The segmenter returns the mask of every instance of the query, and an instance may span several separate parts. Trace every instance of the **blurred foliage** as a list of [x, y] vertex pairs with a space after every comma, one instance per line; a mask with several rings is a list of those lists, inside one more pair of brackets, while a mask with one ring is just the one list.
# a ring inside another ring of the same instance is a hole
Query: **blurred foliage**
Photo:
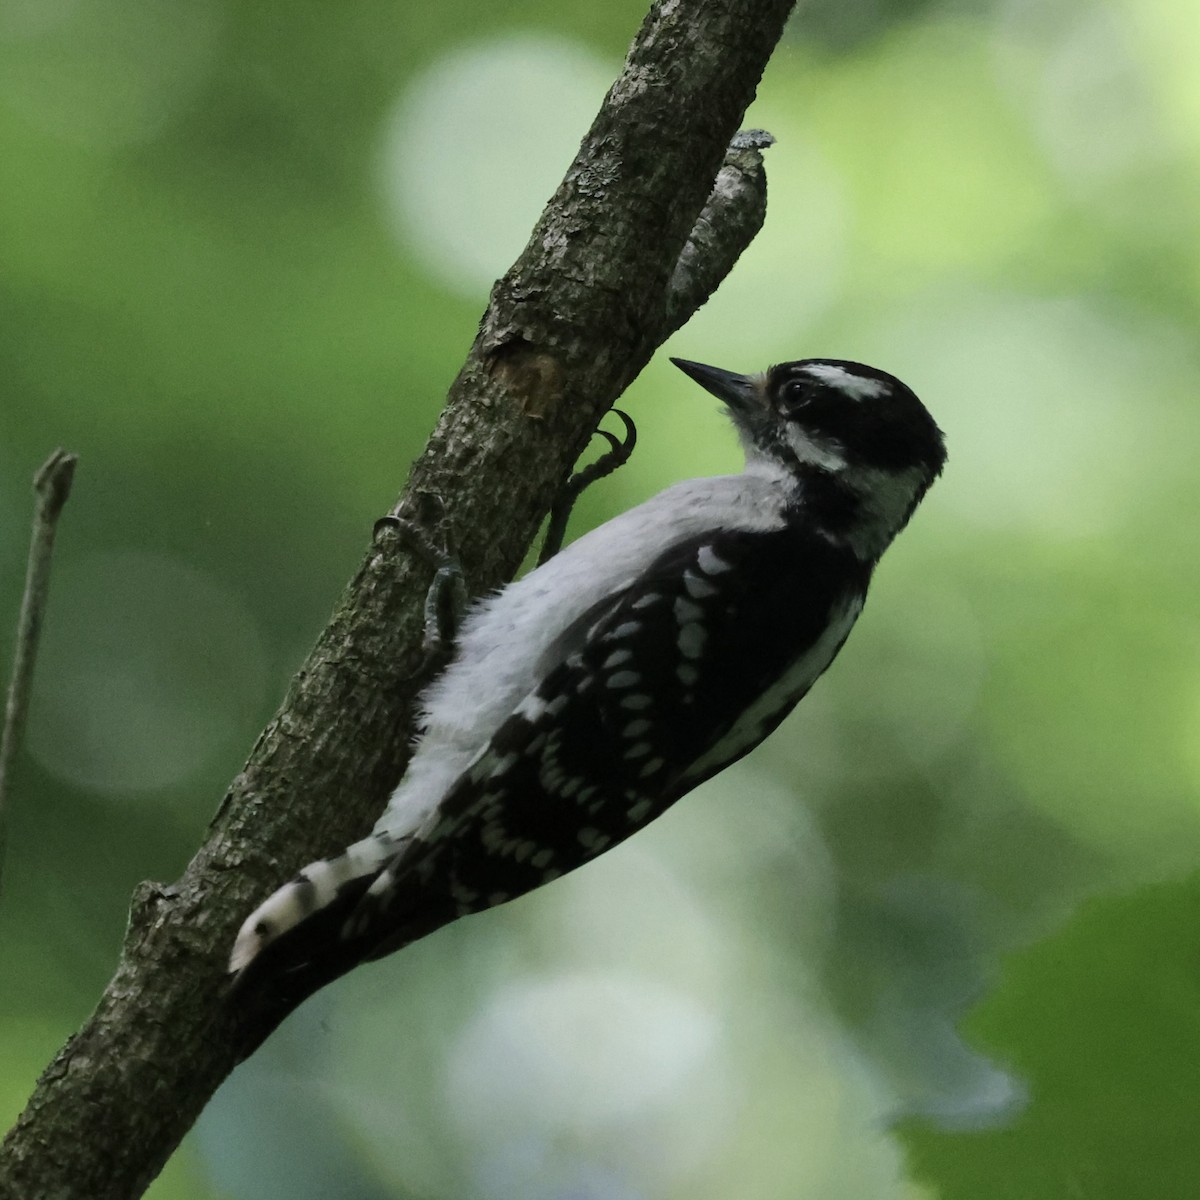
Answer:
[[1200, 923], [1200, 879], [1151, 887], [1133, 895], [1090, 902], [1068, 928], [1007, 962], [1001, 986], [969, 1021], [972, 1036], [998, 1050], [1031, 1084], [1036, 1100], [1012, 1125], [962, 1137], [917, 1127], [907, 1132], [915, 1172], [937, 1180], [945, 1200], [983, 1200], [1040, 1195], [1085, 1196], [1092, 1200], [1152, 1196], [1159, 1200], [1185, 1200], [1193, 1195], [1200, 1164], [1200, 1141], [1196, 1137], [1196, 1065], [1200, 1060], [1200, 954], [1195, 933]]
[[[948, 432], [951, 466], [880, 571], [872, 601], [836, 667], [766, 747], [587, 870], [351, 976], [313, 1000], [224, 1088], [150, 1194], [158, 1200], [450, 1197], [479, 1200], [1062, 1198], [1184, 1198], [1197, 1174], [1197, 869], [1200, 865], [1200, 506], [1195, 485], [1200, 144], [1199, 10], [1155, 0], [817, 0], [797, 13], [746, 121], [773, 131], [768, 225], [719, 294], [675, 340], [676, 352], [740, 370], [817, 353], [872, 361], [911, 382]], [[33, 471], [56, 443], [82, 455], [60, 542], [35, 708], [14, 798], [0, 925], [0, 1114], [15, 1118], [41, 1067], [90, 1010], [114, 963], [133, 886], [178, 873], [428, 434], [487, 298], [568, 162], [644, 13], [642, 0], [600, 5], [452, 0], [439, 5], [9, 0], [0, 16], [0, 614], [17, 613]], [[586, 528], [681, 477], [736, 468], [734, 439], [703, 397], [656, 361], [625, 397], [642, 433], [634, 462], [582, 501], [574, 528]]]

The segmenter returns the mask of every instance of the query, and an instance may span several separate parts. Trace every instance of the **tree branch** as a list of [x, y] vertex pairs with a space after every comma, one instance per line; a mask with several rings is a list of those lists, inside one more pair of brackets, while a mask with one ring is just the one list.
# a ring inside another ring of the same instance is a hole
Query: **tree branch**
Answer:
[[[704, 302], [758, 230], [766, 201], [761, 164], [752, 147], [726, 152], [790, 10], [793, 0], [657, 0], [579, 152], [515, 265], [495, 286], [472, 348], [450, 391], [447, 406], [394, 511], [420, 524], [428, 495], [437, 496], [468, 577], [477, 592], [499, 585], [517, 569], [554, 495], [603, 413], [643, 367], [662, 340]], [[135, 894], [120, 964], [90, 1020], [51, 1063], [0, 1154], [0, 1198], [123, 1200], [142, 1193], [232, 1066], [280, 1019], [227, 1003], [227, 954], [238, 924], [260, 899], [305, 863], [364, 834], [402, 770], [409, 738], [429, 568], [384, 526], [213, 820], [207, 840], [174, 886], [142, 884]]]
[[12, 673], [6, 703], [3, 728], [0, 732], [0, 876], [2, 880], [7, 841], [7, 801], [15, 759], [23, 738], [30, 699], [38, 645], [49, 594], [50, 569], [59, 516], [69, 496], [78, 457], [58, 448], [34, 475], [35, 508], [25, 586], [18, 622]]

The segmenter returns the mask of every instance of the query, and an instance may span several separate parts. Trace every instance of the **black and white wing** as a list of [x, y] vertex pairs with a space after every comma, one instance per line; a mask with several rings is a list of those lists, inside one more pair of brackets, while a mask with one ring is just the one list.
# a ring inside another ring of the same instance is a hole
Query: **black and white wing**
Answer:
[[356, 844], [347, 854], [311, 868], [315, 884], [307, 911], [253, 960], [255, 976], [266, 969], [288, 973], [304, 995], [363, 960], [387, 954], [460, 916], [502, 903], [563, 875], [629, 836], [693, 788], [754, 748], [780, 722], [832, 661], [862, 607], [871, 567], [829, 541], [786, 527], [766, 532], [722, 532], [676, 544], [659, 556], [635, 583], [594, 607], [557, 638], [544, 660], [540, 682], [518, 705], [416, 833], [389, 847], [385, 835]]
[[[437, 895], [457, 916], [495, 905], [558, 877], [627, 837], [705, 779], [753, 749], [786, 715], [837, 654], [862, 606], [870, 570], [852, 555], [819, 538], [784, 529], [770, 532], [718, 534], [676, 545], [658, 558], [633, 587], [599, 605], [558, 639], [540, 684], [522, 701], [426, 823], [359, 901], [346, 933], [365, 936], [375, 923], [403, 927], [402, 881], [411, 876], [420, 896]], [[394, 906], [399, 923], [384, 916]], [[380, 952], [396, 948], [391, 936]]]

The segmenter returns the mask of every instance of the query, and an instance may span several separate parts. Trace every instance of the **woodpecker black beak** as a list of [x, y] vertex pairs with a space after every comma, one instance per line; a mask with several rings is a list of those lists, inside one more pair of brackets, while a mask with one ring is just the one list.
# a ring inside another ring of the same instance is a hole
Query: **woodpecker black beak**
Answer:
[[672, 363], [702, 387], [722, 401], [736, 412], [748, 412], [756, 395], [756, 383], [753, 377], [738, 374], [714, 367], [683, 359], [671, 358]]

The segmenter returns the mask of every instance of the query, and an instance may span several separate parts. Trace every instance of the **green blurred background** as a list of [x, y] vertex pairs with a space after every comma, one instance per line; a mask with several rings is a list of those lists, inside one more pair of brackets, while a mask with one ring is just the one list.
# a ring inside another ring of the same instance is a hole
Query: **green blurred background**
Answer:
[[[313, 1000], [221, 1091], [150, 1194], [157, 1200], [667, 1200], [1011, 1200], [1194, 1197], [1200, 1170], [1200, 518], [1197, 311], [1200, 300], [1200, 6], [1163, 0], [814, 1], [793, 22], [746, 121], [774, 132], [767, 226], [716, 299], [671, 342], [671, 351], [740, 371], [811, 354], [866, 359], [910, 382], [948, 432], [951, 466], [879, 573], [872, 601], [836, 668], [766, 747], [589, 869], [349, 977]], [[0, 626], [12, 627], [24, 568], [32, 471], [58, 443], [82, 456], [62, 533], [30, 735], [13, 799], [0, 928], [0, 1118], [14, 1119], [44, 1062], [87, 1015], [113, 967], [135, 883], [175, 878], [418, 453], [474, 332], [491, 281], [509, 265], [571, 156], [643, 15], [643, 0], [234, 5], [226, 0], [3, 0], [0, 20]], [[728, 425], [660, 355], [625, 397], [642, 435], [634, 462], [583, 500], [577, 531], [685, 476], [737, 468]]]

